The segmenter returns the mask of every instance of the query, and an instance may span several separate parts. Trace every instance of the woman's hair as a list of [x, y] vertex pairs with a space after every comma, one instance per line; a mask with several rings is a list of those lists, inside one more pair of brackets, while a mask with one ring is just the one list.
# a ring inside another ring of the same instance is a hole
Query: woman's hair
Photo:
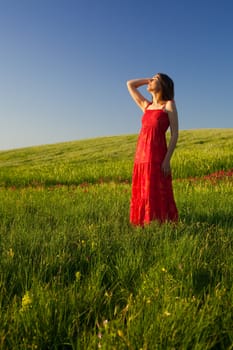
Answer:
[[160, 83], [161, 87], [161, 89], [158, 94], [159, 95], [159, 99], [160, 101], [164, 101], [173, 100], [174, 98], [174, 83], [172, 79], [167, 75], [162, 73], [158, 73], [158, 79]]

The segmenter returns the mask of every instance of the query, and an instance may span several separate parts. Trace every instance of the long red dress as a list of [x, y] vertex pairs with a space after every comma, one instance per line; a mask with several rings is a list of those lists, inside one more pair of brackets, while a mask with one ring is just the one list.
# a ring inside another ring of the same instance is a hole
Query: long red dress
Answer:
[[161, 222], [178, 220], [178, 213], [173, 194], [172, 183], [172, 179], [171, 175], [165, 176], [161, 170], [161, 166], [167, 151], [167, 146], [165, 134], [169, 126], [169, 120], [167, 112], [162, 109], [155, 109], [153, 110], [147, 109], [142, 117], [142, 127], [139, 135], [134, 163], [132, 183], [132, 192], [130, 208], [130, 222], [135, 225], [142, 225], [147, 224], [154, 220]]

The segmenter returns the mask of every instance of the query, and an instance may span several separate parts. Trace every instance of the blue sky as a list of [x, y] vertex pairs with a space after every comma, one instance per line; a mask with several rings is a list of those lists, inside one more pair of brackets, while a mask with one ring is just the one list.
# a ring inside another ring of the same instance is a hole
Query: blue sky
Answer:
[[[0, 146], [1, 150], [96, 137], [138, 133], [141, 121], [141, 112], [131, 99], [126, 88], [126, 80], [133, 78], [149, 77], [159, 72], [164, 72], [171, 76], [175, 83], [175, 98], [179, 114], [180, 129], [219, 128], [233, 128], [233, 115], [231, 105], [233, 89], [233, 2], [229, 0], [216, 1], [206, 0], [162, 0], [42, 0], [0, 0]], [[142, 88], [142, 92], [148, 93]]]

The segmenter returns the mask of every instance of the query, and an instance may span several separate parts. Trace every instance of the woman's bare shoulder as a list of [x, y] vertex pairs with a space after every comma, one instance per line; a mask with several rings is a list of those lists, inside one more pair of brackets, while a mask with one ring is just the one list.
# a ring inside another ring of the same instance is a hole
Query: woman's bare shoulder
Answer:
[[176, 110], [176, 104], [174, 100], [168, 100], [165, 105], [165, 109], [169, 112], [175, 112]]

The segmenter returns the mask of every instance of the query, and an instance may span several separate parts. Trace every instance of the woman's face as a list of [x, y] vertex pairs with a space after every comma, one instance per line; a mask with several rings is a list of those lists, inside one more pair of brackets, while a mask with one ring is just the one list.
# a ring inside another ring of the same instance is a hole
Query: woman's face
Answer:
[[160, 91], [161, 85], [159, 79], [159, 75], [157, 74], [154, 76], [149, 80], [147, 90], [150, 92], [156, 92], [156, 93]]

